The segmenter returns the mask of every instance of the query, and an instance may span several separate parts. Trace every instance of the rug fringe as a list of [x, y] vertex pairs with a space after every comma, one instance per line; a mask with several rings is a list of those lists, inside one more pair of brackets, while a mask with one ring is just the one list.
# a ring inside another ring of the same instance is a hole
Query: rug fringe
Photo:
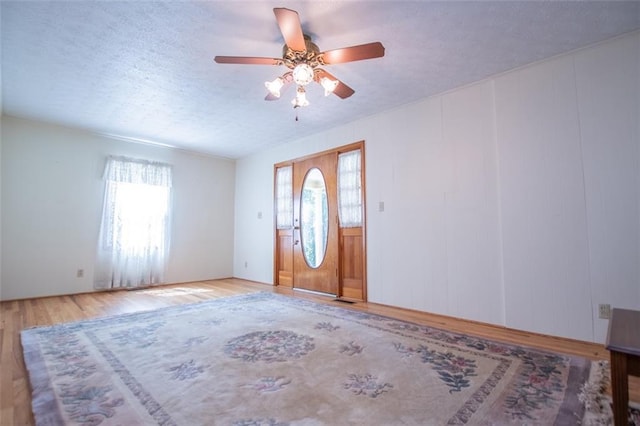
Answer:
[[[603, 360], [601, 361], [593, 361], [588, 381], [582, 386], [578, 398], [582, 402], [585, 407], [585, 414], [582, 424], [587, 425], [613, 425], [612, 398], [606, 392], [610, 384], [610, 366], [608, 361]], [[629, 425], [640, 426], [640, 403], [629, 400]]]
[[585, 415], [583, 420], [583, 424], [588, 426], [597, 425], [609, 425], [613, 424], [613, 414], [610, 403], [610, 400], [605, 393], [610, 381], [610, 374], [609, 361], [593, 361], [588, 381], [584, 383], [577, 398], [582, 402], [585, 407]]

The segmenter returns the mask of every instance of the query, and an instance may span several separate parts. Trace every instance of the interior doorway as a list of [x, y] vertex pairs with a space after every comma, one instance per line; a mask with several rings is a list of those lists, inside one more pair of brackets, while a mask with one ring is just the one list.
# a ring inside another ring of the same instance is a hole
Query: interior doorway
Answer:
[[275, 186], [275, 199], [274, 284], [323, 293], [349, 300], [366, 301], [366, 267], [364, 177], [364, 141], [357, 143], [286, 162], [276, 164], [274, 172]]

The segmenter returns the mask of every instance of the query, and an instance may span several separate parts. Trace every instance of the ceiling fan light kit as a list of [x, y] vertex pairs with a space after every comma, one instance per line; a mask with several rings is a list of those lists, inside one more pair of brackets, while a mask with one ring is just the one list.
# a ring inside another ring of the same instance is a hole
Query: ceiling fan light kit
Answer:
[[278, 100], [283, 92], [294, 82], [297, 86], [296, 95], [292, 102], [294, 108], [310, 105], [306, 95], [305, 86], [314, 81], [323, 87], [325, 96], [334, 94], [343, 99], [350, 97], [355, 91], [325, 70], [321, 66], [350, 62], [374, 58], [383, 57], [385, 51], [384, 47], [380, 42], [376, 42], [321, 52], [308, 35], [303, 34], [298, 12], [285, 8], [273, 8], [275, 17], [285, 42], [282, 58], [217, 56], [213, 59], [219, 64], [284, 65], [291, 70], [271, 81], [264, 82], [269, 93], [264, 100]]

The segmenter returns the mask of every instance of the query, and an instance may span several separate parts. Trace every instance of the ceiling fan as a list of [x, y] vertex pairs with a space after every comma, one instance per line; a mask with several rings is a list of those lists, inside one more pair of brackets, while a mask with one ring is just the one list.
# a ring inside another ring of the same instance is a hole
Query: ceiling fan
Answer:
[[296, 11], [284, 8], [273, 8], [275, 17], [285, 42], [282, 58], [224, 56], [218, 56], [214, 58], [215, 62], [222, 64], [283, 65], [290, 69], [286, 73], [272, 81], [264, 83], [269, 92], [264, 100], [276, 100], [280, 98], [280, 94], [293, 83], [297, 85], [296, 95], [292, 102], [294, 108], [306, 106], [310, 103], [306, 98], [305, 86], [314, 81], [320, 84], [325, 90], [325, 97], [332, 93], [343, 99], [350, 97], [356, 92], [320, 66], [323, 66], [382, 57], [385, 51], [384, 47], [380, 42], [376, 42], [321, 52], [316, 44], [314, 44], [309, 36], [303, 33], [299, 16]]

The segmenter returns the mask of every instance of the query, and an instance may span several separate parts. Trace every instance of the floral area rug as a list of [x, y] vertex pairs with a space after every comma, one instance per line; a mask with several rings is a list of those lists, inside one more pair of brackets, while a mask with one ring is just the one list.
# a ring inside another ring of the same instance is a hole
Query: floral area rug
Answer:
[[145, 312], [25, 330], [21, 336], [33, 394], [32, 408], [38, 425], [78, 424], [83, 425], [356, 425], [444, 425], [448, 424], [491, 425], [503, 424], [570, 425], [582, 423], [585, 410], [577, 396], [583, 383], [589, 378], [592, 363], [588, 360], [499, 343], [349, 309], [268, 293], [256, 293]]

